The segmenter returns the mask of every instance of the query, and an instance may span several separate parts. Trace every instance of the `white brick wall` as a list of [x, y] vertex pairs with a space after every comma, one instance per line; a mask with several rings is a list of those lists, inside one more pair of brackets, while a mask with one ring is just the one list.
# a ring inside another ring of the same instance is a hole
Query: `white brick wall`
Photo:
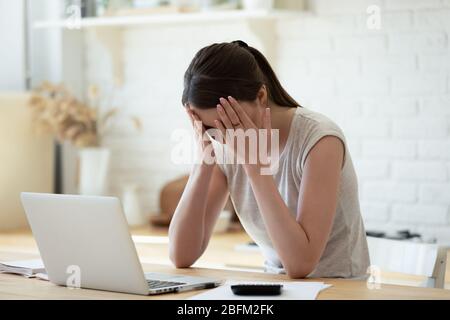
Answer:
[[[288, 58], [281, 52], [277, 61], [280, 75], [283, 81], [307, 107], [323, 112], [340, 124], [347, 136], [360, 183], [361, 206], [367, 228], [380, 228], [391, 230], [406, 228], [423, 233], [426, 238], [436, 237], [448, 242], [450, 238], [450, 53], [449, 45], [450, 29], [450, 8], [448, 0], [387, 0], [381, 1], [313, 0], [315, 13], [302, 18], [301, 22], [292, 21], [280, 23], [278, 27], [279, 39], [283, 49], [290, 52]], [[368, 30], [366, 9], [371, 3], [381, 7], [381, 30]], [[294, 53], [301, 41], [313, 37], [317, 40], [312, 49], [297, 53], [302, 59], [302, 64], [309, 66], [308, 73], [296, 68]], [[317, 76], [334, 79], [336, 86], [334, 95], [320, 96], [321, 82], [317, 81]], [[345, 103], [359, 106], [358, 112], [349, 113]], [[301, 83], [309, 83], [306, 90]], [[326, 48], [318, 52], [314, 48]]]
[[[277, 23], [277, 57], [273, 62], [283, 83], [291, 94], [307, 107], [322, 112], [337, 122], [346, 134], [359, 179], [362, 211], [367, 228], [386, 228], [390, 230], [406, 228], [421, 232], [427, 237], [436, 237], [450, 242], [450, 0], [312, 0], [313, 12], [302, 15], [298, 18]], [[195, 52], [206, 44], [240, 38], [258, 47], [258, 39], [242, 24], [224, 25], [220, 23], [205, 28], [201, 25], [183, 26], [157, 26], [126, 29], [124, 39], [124, 58], [125, 86], [116, 93], [116, 104], [128, 113], [143, 117], [145, 129], [143, 135], [136, 135], [122, 125], [116, 127], [105, 143], [113, 149], [112, 178], [112, 192], [119, 194], [122, 183], [133, 181], [140, 184], [143, 203], [148, 211], [157, 211], [160, 187], [167, 181], [187, 171], [187, 167], [174, 165], [170, 160], [171, 141], [170, 134], [174, 127], [189, 128], [180, 105], [183, 73]], [[86, 61], [87, 81], [110, 85], [111, 64], [104, 49], [93, 40], [93, 33], [86, 34], [87, 54]], [[367, 5], [380, 5], [382, 15], [381, 30], [367, 30]]]

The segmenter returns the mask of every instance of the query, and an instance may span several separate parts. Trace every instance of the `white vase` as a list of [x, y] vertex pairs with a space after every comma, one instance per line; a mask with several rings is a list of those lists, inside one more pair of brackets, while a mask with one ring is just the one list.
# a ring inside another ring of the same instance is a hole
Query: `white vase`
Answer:
[[125, 185], [123, 191], [122, 202], [125, 214], [127, 220], [129, 225], [133, 227], [145, 225], [146, 221], [141, 209], [138, 193], [138, 186], [134, 185], [135, 184]]
[[80, 166], [79, 175], [79, 193], [82, 195], [106, 195], [108, 184], [108, 176], [110, 157], [110, 150], [106, 148], [82, 148], [79, 153]]

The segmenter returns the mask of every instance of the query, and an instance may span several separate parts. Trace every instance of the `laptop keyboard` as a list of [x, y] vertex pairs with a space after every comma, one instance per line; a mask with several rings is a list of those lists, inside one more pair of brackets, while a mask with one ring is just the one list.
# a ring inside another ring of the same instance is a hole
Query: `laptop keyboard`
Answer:
[[186, 283], [174, 282], [165, 281], [157, 280], [153, 280], [147, 279], [147, 283], [148, 283], [150, 289], [159, 289], [169, 287], [184, 285]]

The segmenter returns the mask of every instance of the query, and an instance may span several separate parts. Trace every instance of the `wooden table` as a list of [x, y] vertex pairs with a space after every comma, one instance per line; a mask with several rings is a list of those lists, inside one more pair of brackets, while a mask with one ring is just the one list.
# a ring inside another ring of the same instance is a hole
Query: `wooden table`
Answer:
[[[196, 263], [194, 268], [184, 269], [177, 269], [172, 266], [167, 256], [167, 245], [166, 230], [158, 229], [144, 228], [132, 231], [138, 252], [146, 272], [159, 272], [211, 277], [223, 280], [232, 279], [237, 280], [290, 281], [287, 276], [261, 273], [262, 258], [258, 252], [241, 252], [233, 250], [236, 244], [248, 242], [249, 238], [243, 232], [236, 232], [231, 234], [215, 235], [211, 240], [209, 247], [200, 260]], [[176, 294], [169, 294], [150, 297], [83, 289], [70, 289], [54, 285], [45, 281], [33, 279], [27, 279], [20, 276], [5, 274], [0, 274], [0, 299], [185, 299], [201, 292], [202, 291], [193, 291]], [[382, 283], [380, 289], [369, 289], [364, 281], [337, 279], [312, 279], [304, 281], [322, 281], [333, 286], [319, 294], [318, 299], [450, 299], [450, 290], [409, 287]], [[39, 254], [34, 240], [29, 231], [0, 233], [0, 261], [38, 258]]]

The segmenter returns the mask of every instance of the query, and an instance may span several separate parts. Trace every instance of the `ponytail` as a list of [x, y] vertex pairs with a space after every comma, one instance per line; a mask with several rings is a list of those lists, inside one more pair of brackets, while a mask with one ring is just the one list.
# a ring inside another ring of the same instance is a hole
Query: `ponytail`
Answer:
[[232, 96], [238, 100], [247, 101], [254, 101], [262, 85], [266, 86], [269, 100], [280, 106], [287, 107], [298, 107], [299, 105], [286, 91], [282, 86], [275, 73], [267, 60], [261, 52], [239, 40], [231, 43], [223, 43], [213, 44], [202, 49], [196, 54], [185, 73], [184, 80], [184, 87], [182, 99], [182, 104], [190, 103], [201, 109], [215, 108], [220, 97]]
[[268, 89], [268, 93], [269, 99], [275, 103], [280, 106], [293, 107], [299, 106], [295, 99], [292, 98], [283, 87], [267, 59], [265, 57], [262, 53], [253, 47], [247, 46], [247, 50], [252, 53], [259, 67], [265, 78]]

